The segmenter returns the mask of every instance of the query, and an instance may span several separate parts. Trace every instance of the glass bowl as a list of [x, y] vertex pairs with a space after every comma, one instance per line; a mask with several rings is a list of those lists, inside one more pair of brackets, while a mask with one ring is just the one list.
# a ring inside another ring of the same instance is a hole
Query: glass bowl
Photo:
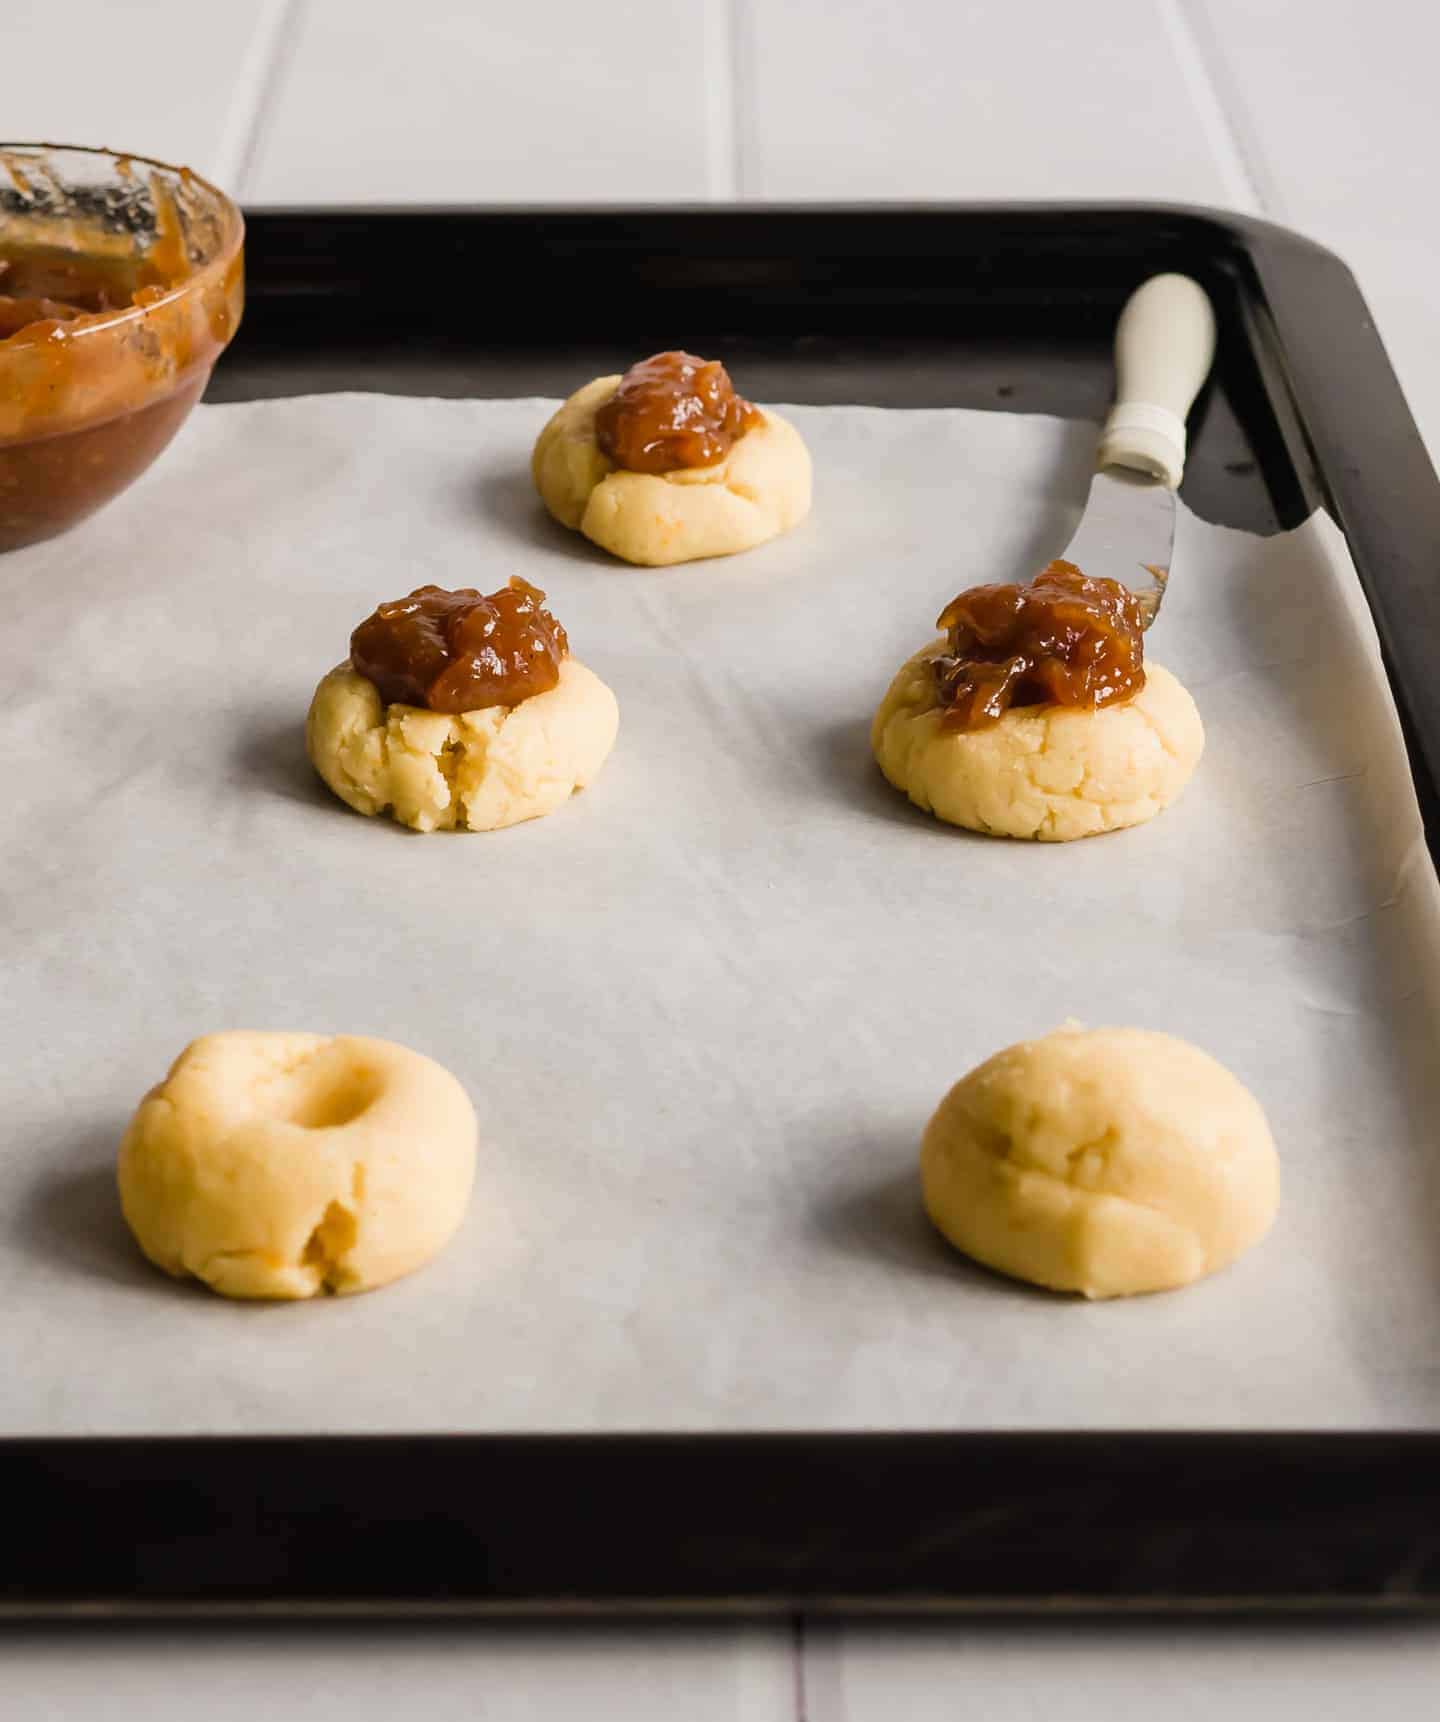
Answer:
[[214, 363], [235, 333], [243, 310], [243, 219], [230, 198], [188, 170], [107, 150], [52, 145], [0, 143], [0, 553], [62, 533], [125, 489], [168, 444], [205, 387]]

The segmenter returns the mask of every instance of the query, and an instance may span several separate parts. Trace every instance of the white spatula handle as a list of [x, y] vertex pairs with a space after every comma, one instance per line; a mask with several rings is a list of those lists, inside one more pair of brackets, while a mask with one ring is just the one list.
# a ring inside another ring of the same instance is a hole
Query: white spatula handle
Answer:
[[1214, 360], [1216, 332], [1214, 313], [1206, 293], [1194, 280], [1178, 274], [1162, 274], [1147, 280], [1128, 300], [1118, 321], [1115, 344], [1116, 400], [1103, 426], [1096, 467], [1121, 466], [1152, 475], [1173, 489], [1181, 483], [1186, 455], [1185, 420]]

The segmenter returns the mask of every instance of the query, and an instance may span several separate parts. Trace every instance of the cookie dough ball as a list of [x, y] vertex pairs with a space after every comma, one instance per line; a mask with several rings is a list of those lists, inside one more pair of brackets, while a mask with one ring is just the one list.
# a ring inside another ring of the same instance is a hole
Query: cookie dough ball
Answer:
[[992, 1269], [1048, 1288], [1102, 1298], [1181, 1287], [1232, 1262], [1265, 1235], [1278, 1202], [1278, 1160], [1264, 1113], [1249, 1092], [1218, 1062], [1183, 1040], [1141, 1029], [1065, 1029], [1003, 1050], [955, 1084], [924, 1130], [921, 1154], [923, 1196], [930, 1218], [953, 1245]]
[[387, 814], [420, 833], [440, 829], [493, 830], [550, 814], [594, 780], [612, 749], [618, 730], [618, 705], [610, 688], [578, 660], [565, 658], [555, 686], [512, 707], [493, 706], [462, 713], [439, 712], [399, 703], [385, 705], [375, 684], [344, 663], [325, 676], [313, 697], [306, 723], [306, 750], [318, 773], [339, 798], [363, 815]]
[[613, 396], [622, 378], [611, 376], [593, 380], [566, 401], [541, 431], [532, 456], [532, 475], [545, 506], [555, 518], [625, 561], [638, 565], [663, 566], [745, 551], [790, 530], [808, 514], [811, 498], [811, 461], [798, 431], [777, 413], [764, 408], [761, 422], [741, 435], [722, 458], [710, 465], [683, 467], [663, 473], [632, 472], [615, 467], [596, 443], [596, 411]]
[[1191, 777], [1204, 749], [1204, 730], [1195, 704], [1181, 683], [1159, 664], [1147, 664], [1145, 685], [1128, 701], [1096, 710], [1056, 705], [1011, 706], [997, 721], [973, 730], [944, 728], [931, 665], [947, 646], [943, 637], [912, 657], [897, 674], [872, 721], [872, 750], [886, 778], [919, 807], [949, 823], [991, 835], [1064, 842], [1143, 823], [1174, 801]]
[[223, 1295], [247, 1299], [303, 1299], [325, 1292], [348, 1294], [374, 1289], [423, 1266], [443, 1249], [462, 1222], [471, 1190], [476, 1156], [476, 1116], [461, 1084], [437, 1063], [394, 1043], [362, 1037], [233, 1031], [206, 1036], [186, 1047], [164, 1081], [142, 1100], [119, 1149], [118, 1180], [124, 1216], [145, 1255], [169, 1275], [198, 1278]]

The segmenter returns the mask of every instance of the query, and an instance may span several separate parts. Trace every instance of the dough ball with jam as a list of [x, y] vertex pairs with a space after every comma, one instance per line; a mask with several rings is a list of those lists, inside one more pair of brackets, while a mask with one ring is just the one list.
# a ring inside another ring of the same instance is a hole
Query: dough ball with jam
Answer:
[[119, 1149], [118, 1180], [124, 1217], [146, 1257], [171, 1276], [197, 1278], [224, 1296], [246, 1299], [295, 1299], [369, 1291], [422, 1267], [446, 1246], [464, 1218], [474, 1176], [477, 1130], [474, 1112], [461, 1084], [439, 1064], [400, 1045], [363, 1037], [233, 1031], [205, 1036], [184, 1049], [166, 1078], [141, 1101]]
[[543, 606], [544, 594], [514, 578], [508, 587], [486, 597], [474, 590], [422, 587], [405, 599], [381, 605], [351, 636], [351, 658], [325, 675], [313, 697], [306, 724], [307, 753], [322, 778], [339, 798], [363, 815], [387, 814], [413, 830], [493, 830], [552, 813], [595, 778], [611, 751], [618, 731], [618, 705], [608, 686], [570, 654], [565, 631]]
[[938, 1229], [961, 1251], [1004, 1274], [1052, 1289], [1105, 1298], [1181, 1287], [1230, 1263], [1266, 1235], [1277, 1210], [1280, 1172], [1275, 1147], [1262, 1108], [1236, 1078], [1213, 1058], [1185, 1041], [1152, 1030], [1065, 1028], [1001, 1051], [964, 1077], [945, 1097], [925, 1129], [920, 1153], [924, 1206]]
[[1064, 842], [1144, 823], [1178, 797], [1204, 752], [1204, 730], [1192, 698], [1171, 672], [1144, 659], [1138, 602], [1116, 582], [1089, 578], [1059, 562], [1028, 585], [980, 587], [960, 595], [938, 619], [946, 633], [909, 659], [893, 679], [872, 722], [872, 751], [886, 778], [915, 804], [946, 822], [990, 835]]
[[1204, 730], [1193, 700], [1180, 682], [1160, 665], [1148, 665], [1145, 685], [1129, 702], [1099, 711], [1053, 705], [1012, 707], [995, 724], [974, 730], [946, 729], [934, 694], [933, 661], [944, 648], [941, 641], [907, 661], [883, 699], [872, 727], [872, 750], [886, 778], [920, 808], [953, 825], [994, 836], [1062, 842], [1143, 824], [1175, 800], [1188, 782], [1203, 751]]
[[549, 513], [621, 559], [641, 566], [664, 566], [748, 550], [791, 529], [809, 513], [812, 463], [798, 431], [778, 414], [737, 397], [722, 365], [669, 351], [636, 364], [625, 375], [597, 378], [570, 397], [542, 429], [532, 456], [532, 475]]

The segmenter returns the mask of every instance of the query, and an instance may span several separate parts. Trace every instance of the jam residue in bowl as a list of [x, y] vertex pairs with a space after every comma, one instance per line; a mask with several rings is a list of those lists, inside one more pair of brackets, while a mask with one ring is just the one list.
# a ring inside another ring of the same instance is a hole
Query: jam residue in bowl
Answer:
[[432, 585], [421, 586], [405, 598], [381, 604], [351, 635], [351, 663], [357, 672], [374, 683], [385, 703], [401, 703], [445, 713], [461, 713], [496, 706], [510, 707], [555, 687], [569, 646], [564, 628], [543, 606], [544, 593], [514, 575], [506, 587], [486, 596], [469, 587], [451, 591]]
[[54, 339], [55, 326], [133, 306], [144, 308], [156, 303], [186, 278], [186, 266], [177, 256], [177, 241], [161, 225], [161, 240], [148, 255], [136, 257], [117, 251], [113, 256], [72, 254], [54, 246], [11, 244], [0, 227], [0, 341], [23, 333], [31, 343]]
[[723, 365], [718, 361], [706, 361], [683, 351], [666, 351], [635, 364], [623, 375], [614, 395], [599, 408], [595, 420], [596, 440], [602, 452], [620, 468], [640, 473], [661, 474], [684, 468], [707, 466], [721, 460], [744, 433], [764, 421], [762, 412], [737, 394]]
[[1143, 650], [1144, 612], [1140, 599], [1117, 580], [1087, 576], [1071, 562], [1053, 561], [1027, 584], [989, 584], [963, 591], [942, 611], [936, 625], [948, 635], [947, 650], [933, 660], [933, 672], [946, 729], [975, 729], [997, 721], [1009, 707], [1048, 704], [1097, 709], [1131, 698], [1144, 685]]
[[104, 150], [0, 142], [0, 552], [36, 543], [64, 531], [124, 490], [165, 447], [206, 386], [212, 367], [239, 325], [243, 307], [243, 218], [231, 199], [188, 170]]

